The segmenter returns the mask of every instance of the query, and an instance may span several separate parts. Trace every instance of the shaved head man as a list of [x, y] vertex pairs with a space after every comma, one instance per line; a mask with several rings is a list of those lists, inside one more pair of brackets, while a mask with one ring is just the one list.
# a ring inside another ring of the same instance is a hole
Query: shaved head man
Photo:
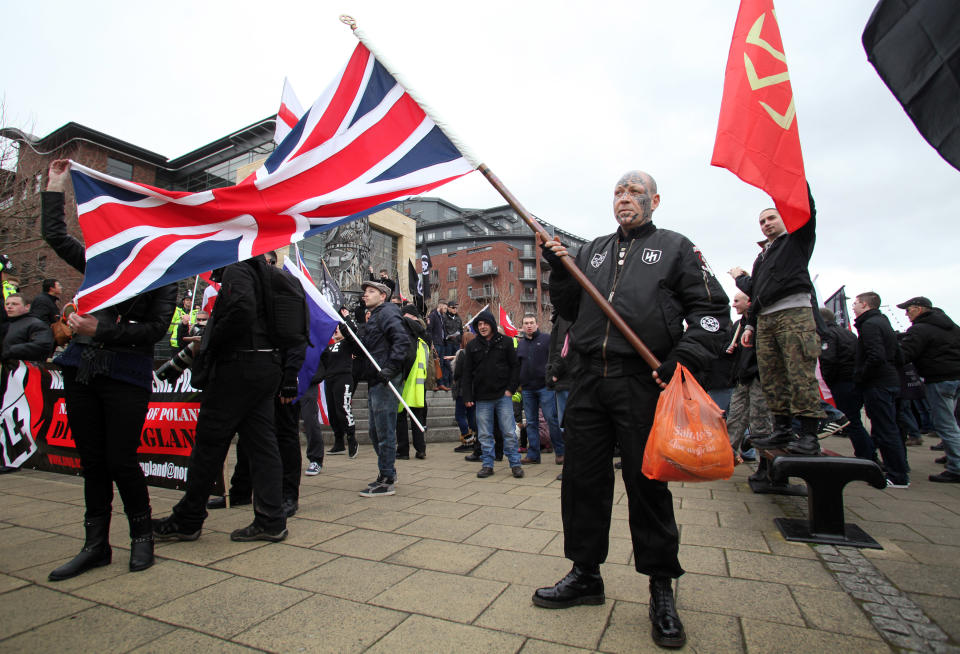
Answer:
[[684, 573], [677, 557], [679, 538], [668, 484], [645, 477], [640, 469], [660, 390], [670, 381], [678, 362], [697, 372], [713, 362], [722, 345], [724, 329], [730, 324], [727, 297], [699, 249], [685, 235], [653, 225], [653, 215], [662, 200], [652, 175], [635, 169], [622, 175], [614, 187], [613, 208], [617, 231], [583, 246], [575, 258], [577, 266], [662, 363], [654, 372], [567, 271], [561, 259], [570, 255], [556, 239], [544, 243], [544, 255], [551, 266], [551, 299], [561, 318], [570, 321], [569, 342], [583, 365], [574, 377], [564, 416], [564, 456], [561, 499], [565, 556], [574, 562], [571, 572], [554, 586], [537, 589], [533, 604], [550, 609], [605, 602], [600, 566], [607, 554], [614, 481], [612, 458], [615, 445], [621, 447], [623, 478], [627, 493], [635, 570], [649, 577], [649, 612], [654, 642], [664, 647], [681, 647], [687, 639], [675, 606], [672, 581]]

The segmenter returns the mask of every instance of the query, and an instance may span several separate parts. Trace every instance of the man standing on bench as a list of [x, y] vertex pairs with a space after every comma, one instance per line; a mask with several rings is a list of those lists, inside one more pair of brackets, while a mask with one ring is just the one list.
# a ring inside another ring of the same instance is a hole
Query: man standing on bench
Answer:
[[[765, 209], [759, 216], [760, 227], [766, 239], [758, 244], [763, 249], [753, 264], [752, 276], [741, 268], [731, 270], [738, 288], [752, 299], [741, 340], [743, 347], [755, 347], [761, 384], [774, 420], [774, 432], [767, 438], [751, 438], [752, 446], [765, 449], [784, 448], [791, 455], [819, 455], [820, 449], [817, 437], [819, 422], [825, 415], [821, 408], [815, 369], [820, 350], [820, 339], [817, 333], [812, 301], [813, 288], [807, 267], [815, 245], [816, 210], [813, 199], [809, 194], [810, 218], [804, 225], [789, 234], [776, 208]], [[792, 430], [793, 416], [800, 419], [800, 432], [798, 440]]]

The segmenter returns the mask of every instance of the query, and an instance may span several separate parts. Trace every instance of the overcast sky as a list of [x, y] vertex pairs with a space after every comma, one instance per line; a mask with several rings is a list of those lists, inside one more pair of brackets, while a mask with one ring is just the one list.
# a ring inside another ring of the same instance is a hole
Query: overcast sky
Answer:
[[[161, 4], [99, 1], [45, 3], [42, 20], [36, 4], [13, 0], [4, 9], [6, 64], [0, 74], [6, 123], [43, 136], [71, 120], [174, 158], [276, 112], [284, 76], [289, 77], [303, 104], [310, 104], [347, 60], [356, 41], [337, 15], [350, 12], [390, 65], [417, 91], [532, 212], [564, 229], [589, 238], [613, 231], [612, 189], [622, 172], [641, 167], [656, 177], [663, 200], [653, 219], [658, 225], [685, 233], [700, 247], [730, 294], [735, 289], [726, 271], [737, 264], [748, 269], [757, 253], [758, 213], [772, 202], [727, 171], [710, 166], [727, 56], [739, 2], [732, 0], [689, 0], [685, 2], [383, 2], [327, 3], [170, 0]], [[954, 255], [960, 215], [960, 175], [924, 141], [867, 61], [859, 39], [876, 0], [777, 0], [776, 7], [794, 91], [806, 172], [818, 206], [818, 244], [809, 268], [823, 297], [846, 285], [849, 296], [873, 289], [890, 305], [922, 293], [960, 321], [960, 263]], [[490, 207], [504, 202], [477, 172], [432, 193], [463, 207]]]

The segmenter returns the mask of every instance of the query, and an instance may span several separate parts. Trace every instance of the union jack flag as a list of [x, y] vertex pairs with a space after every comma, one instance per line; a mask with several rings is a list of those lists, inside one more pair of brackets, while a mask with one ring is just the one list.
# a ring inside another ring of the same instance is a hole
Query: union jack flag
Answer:
[[90, 312], [178, 280], [273, 250], [382, 209], [393, 201], [422, 193], [469, 173], [475, 166], [362, 43], [358, 44], [346, 66], [256, 173], [235, 186], [194, 193], [170, 191], [112, 177], [72, 162], [71, 168], [81, 227], [86, 245], [86, 272], [76, 299], [83, 312]]
[[304, 113], [301, 105], [288, 80], [285, 77], [280, 107], [278, 111], [276, 119], [274, 141], [279, 145], [295, 126]]
[[304, 289], [310, 320], [309, 332], [310, 336], [310, 343], [307, 348], [302, 366], [298, 374], [298, 399], [307, 389], [320, 363], [320, 359], [338, 324], [342, 319], [335, 308], [331, 306], [311, 280], [298, 265], [289, 258], [284, 261], [283, 269], [297, 279]]

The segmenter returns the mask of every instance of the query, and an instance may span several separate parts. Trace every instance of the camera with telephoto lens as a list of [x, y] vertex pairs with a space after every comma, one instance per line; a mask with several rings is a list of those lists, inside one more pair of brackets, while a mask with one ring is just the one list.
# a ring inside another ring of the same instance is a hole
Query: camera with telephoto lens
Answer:
[[181, 375], [185, 369], [193, 364], [195, 343], [190, 343], [180, 350], [169, 360], [156, 370], [156, 375], [160, 380], [170, 382], [175, 382]]

